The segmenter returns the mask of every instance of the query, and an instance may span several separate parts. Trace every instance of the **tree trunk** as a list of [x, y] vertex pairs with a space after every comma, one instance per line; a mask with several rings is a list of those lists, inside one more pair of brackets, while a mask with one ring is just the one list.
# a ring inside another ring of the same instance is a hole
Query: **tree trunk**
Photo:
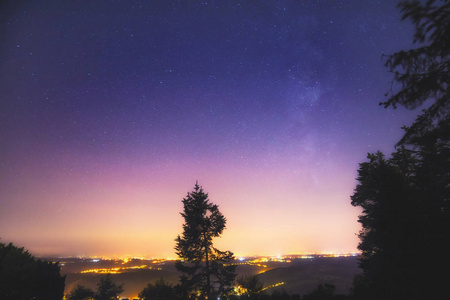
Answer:
[[205, 253], [206, 273], [206, 280], [207, 278], [206, 287], [206, 295], [209, 300], [210, 297], [210, 293], [211, 289], [210, 284], [210, 276], [209, 263], [208, 248], [206, 236], [206, 234], [204, 231], [204, 235]]

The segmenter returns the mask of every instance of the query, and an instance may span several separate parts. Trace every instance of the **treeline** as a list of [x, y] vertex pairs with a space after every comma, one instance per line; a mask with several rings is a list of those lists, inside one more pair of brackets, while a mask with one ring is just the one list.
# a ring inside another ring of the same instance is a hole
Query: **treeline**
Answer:
[[58, 263], [49, 262], [45, 260], [36, 259], [27, 251], [22, 248], [15, 247], [13, 244], [7, 244], [0, 243], [0, 299], [5, 300], [26, 300], [30, 299], [43, 300], [59, 300], [63, 298], [65, 283], [65, 276], [60, 276], [60, 268]]
[[[263, 289], [263, 284], [256, 275], [238, 277], [233, 291], [226, 295], [214, 299], [229, 300], [334, 300], [352, 300], [356, 298], [352, 295], [335, 294], [335, 286], [328, 284], [320, 284], [317, 289], [305, 295], [291, 294], [282, 289], [276, 289], [270, 292]], [[141, 300], [174, 300], [197, 299], [204, 299], [200, 293], [194, 297], [185, 298], [185, 292], [180, 284], [172, 285], [161, 278], [155, 282], [147, 285], [139, 294], [138, 298]], [[121, 285], [117, 285], [112, 282], [108, 275], [98, 284], [98, 290], [97, 292], [79, 285], [70, 293], [65, 297], [69, 300], [113, 300], [117, 299], [123, 290]], [[106, 298], [105, 291], [110, 291]]]

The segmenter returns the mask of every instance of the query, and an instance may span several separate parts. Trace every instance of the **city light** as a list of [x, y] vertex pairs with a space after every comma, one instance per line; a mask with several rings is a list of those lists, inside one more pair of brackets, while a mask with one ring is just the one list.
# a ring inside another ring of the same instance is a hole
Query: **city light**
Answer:
[[143, 265], [139, 266], [124, 267], [108, 268], [101, 268], [84, 270], [79, 273], [88, 273], [109, 274], [119, 274], [124, 273], [128, 271], [136, 270], [140, 269], [153, 270], [161, 271], [163, 269], [161, 268], [154, 268], [150, 266], [146, 265]]

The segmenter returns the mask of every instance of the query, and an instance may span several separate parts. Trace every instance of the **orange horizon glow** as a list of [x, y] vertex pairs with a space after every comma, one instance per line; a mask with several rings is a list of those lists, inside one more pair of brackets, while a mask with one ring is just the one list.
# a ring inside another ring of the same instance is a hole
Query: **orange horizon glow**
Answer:
[[[80, 256], [128, 256], [175, 257], [174, 248], [176, 235], [181, 234], [183, 220], [180, 214], [183, 208], [181, 201], [196, 183], [188, 178], [191, 171], [180, 169], [178, 177], [172, 178], [180, 184], [165, 182], [146, 175], [145, 165], [140, 170], [136, 170], [133, 175], [104, 175], [100, 178], [84, 183], [81, 175], [74, 174], [69, 178], [51, 178], [52, 185], [47, 185], [46, 180], [42, 178], [41, 189], [34, 185], [18, 191], [23, 199], [29, 199], [20, 208], [20, 220], [14, 214], [3, 216], [2, 242], [14, 242], [36, 255]], [[280, 174], [293, 171], [287, 162], [270, 172], [270, 176], [255, 178], [244, 172], [238, 177], [224, 167], [222, 171], [198, 170], [198, 178], [210, 178], [206, 181], [198, 180], [211, 201], [216, 204], [227, 219], [227, 227], [221, 237], [213, 240], [218, 249], [229, 250], [240, 256], [288, 254], [292, 253], [355, 252], [358, 242], [356, 233], [360, 230], [357, 221], [358, 210], [350, 205], [349, 197], [354, 186], [353, 170], [344, 177], [345, 169], [335, 169], [342, 173], [342, 179], [334, 184], [327, 179], [326, 169], [313, 182], [308, 173], [291, 173], [292, 178], [288, 180]], [[336, 168], [336, 163], [329, 161], [329, 167]]]
[[[74, 194], [68, 193], [67, 189], [75, 188], [78, 180], [74, 177], [68, 182], [62, 181], [54, 186], [63, 188], [39, 193], [39, 189], [20, 190], [24, 198], [35, 198], [32, 202], [21, 207], [21, 220], [12, 215], [6, 216], [2, 219], [3, 224], [14, 224], [14, 226], [3, 226], [2, 242], [13, 242], [38, 256], [96, 256], [137, 257], [176, 257], [174, 250], [176, 236], [182, 232], [182, 200], [193, 187], [193, 183], [184, 176], [180, 176], [181, 184], [176, 189], [150, 179], [133, 182], [128, 178], [120, 185], [121, 178], [107, 176], [100, 182], [89, 182], [89, 187]], [[320, 181], [309, 187], [299, 186], [284, 179], [270, 179], [265, 183], [249, 179], [245, 174], [243, 178], [219, 176], [223, 172], [204, 172], [203, 177], [211, 179], [199, 183], [209, 195], [210, 201], [216, 204], [227, 219], [227, 227], [221, 237], [214, 240], [215, 246], [219, 249], [232, 251], [238, 256], [273, 255], [295, 253], [322, 253], [326, 252], [341, 253], [355, 252], [358, 241], [356, 234], [359, 230], [359, 225], [356, 221], [359, 211], [348, 203], [354, 180], [348, 175], [348, 184], [331, 185], [325, 191], [319, 188]], [[307, 177], [299, 173], [298, 182], [308, 181]], [[270, 187], [269, 182], [279, 188], [275, 191]], [[142, 176], [146, 178], [144, 174], [135, 174], [135, 178]], [[108, 184], [103, 180], [112, 180]]]

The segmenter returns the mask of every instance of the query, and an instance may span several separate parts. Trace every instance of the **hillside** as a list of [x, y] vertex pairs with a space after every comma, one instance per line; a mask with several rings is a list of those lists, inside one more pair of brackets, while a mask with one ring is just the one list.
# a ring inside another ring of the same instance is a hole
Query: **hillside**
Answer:
[[292, 294], [298, 294], [303, 295], [315, 289], [320, 284], [327, 283], [335, 285], [337, 293], [348, 294], [354, 276], [362, 271], [358, 267], [357, 257], [340, 257], [336, 258], [326, 257], [316, 257], [312, 259], [306, 259], [296, 260], [287, 266], [273, 269], [259, 275], [260, 279], [266, 286], [275, 284], [279, 282], [284, 282], [283, 286], [277, 287], [283, 289]]
[[[357, 263], [357, 257], [315, 257], [306, 259], [295, 259], [288, 262], [270, 261], [256, 264], [250, 261], [239, 263], [237, 270], [238, 276], [257, 274], [266, 287], [281, 282], [285, 282], [277, 289], [283, 289], [292, 294], [298, 294], [302, 295], [313, 290], [321, 283], [329, 283], [335, 285], [337, 293], [348, 293], [354, 275], [360, 272]], [[121, 296], [131, 298], [136, 296], [147, 284], [155, 281], [162, 277], [167, 281], [176, 284], [178, 279], [179, 274], [175, 268], [173, 261], [167, 261], [152, 269], [131, 269], [118, 274], [111, 274], [113, 281], [119, 284], [124, 284], [125, 291]], [[95, 289], [97, 283], [104, 274], [92, 273], [79, 273], [84, 269], [88, 269], [95, 265], [101, 268], [112, 268], [125, 265], [123, 263], [115, 261], [100, 261], [96, 263], [83, 261], [73, 263], [69, 266], [64, 267], [62, 272], [66, 274], [66, 293], [79, 284]], [[127, 264], [128, 266], [139, 265], [144, 261], [136, 260]]]

